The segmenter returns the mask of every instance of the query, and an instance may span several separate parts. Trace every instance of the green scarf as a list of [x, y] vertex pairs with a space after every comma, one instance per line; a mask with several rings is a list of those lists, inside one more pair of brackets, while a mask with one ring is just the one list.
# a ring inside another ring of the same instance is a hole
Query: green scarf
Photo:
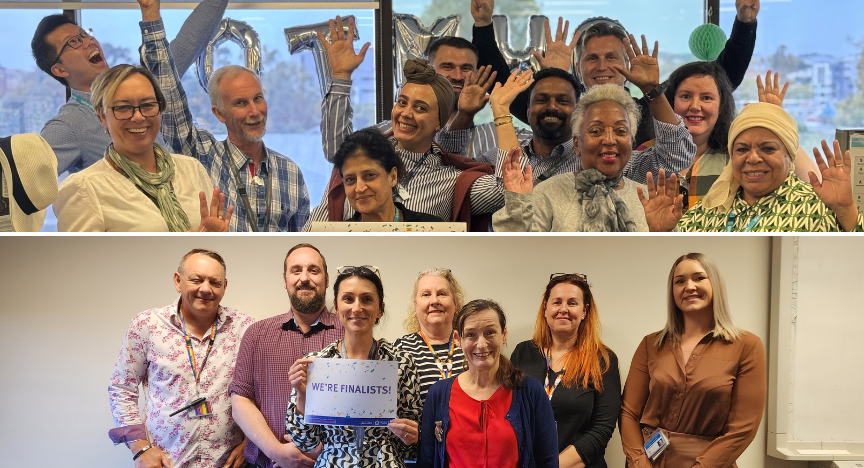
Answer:
[[154, 151], [158, 172], [150, 173], [138, 164], [119, 154], [112, 144], [108, 146], [106, 157], [146, 195], [155, 201], [163, 218], [168, 226], [169, 232], [187, 232], [190, 228], [189, 219], [179, 203], [171, 187], [171, 182], [175, 173], [175, 168], [172, 156], [158, 144], [154, 144]]

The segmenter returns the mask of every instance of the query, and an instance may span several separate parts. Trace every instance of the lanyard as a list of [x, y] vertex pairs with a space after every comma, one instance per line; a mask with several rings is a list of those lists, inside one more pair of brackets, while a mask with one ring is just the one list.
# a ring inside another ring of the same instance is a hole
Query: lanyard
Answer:
[[195, 354], [192, 346], [192, 342], [183, 318], [182, 311], [182, 307], [178, 312], [183, 326], [183, 330], [185, 337], [185, 341], [188, 355], [195, 379], [196, 385], [199, 383], [201, 374], [202, 374], [213, 345], [217, 331], [218, 317], [215, 320], [211, 331], [209, 344], [203, 361], [200, 370], [197, 369]]
[[395, 213], [393, 222], [400, 222], [400, 212], [397, 206], [395, 209]]
[[[551, 370], [551, 347], [547, 349], [546, 360], [547, 364], [547, 368], [544, 387], [548, 397], [551, 400], [554, 392], [562, 379], [565, 373], [566, 369], [566, 359], [565, 361], [565, 365], [557, 375], [553, 385], [550, 387], [549, 380], [549, 370]], [[569, 355], [570, 351], [566, 354]]]
[[[355, 437], [355, 447], [359, 453], [362, 453], [364, 446], [365, 427], [358, 426], [354, 427]], [[378, 347], [378, 341], [373, 339], [373, 344], [369, 351], [368, 360], [374, 360], [376, 356]], [[347, 352], [344, 343], [344, 339], [340, 341], [340, 352], [344, 359], [348, 359]]]
[[[239, 172], [233, 164], [230, 151], [227, 138], [223, 143], [225, 148], [227, 159], [227, 163], [231, 169], [237, 188], [245, 209], [247, 221], [250, 227], [253, 232], [260, 232], [263, 226], [259, 226], [251, 208], [247, 193], [245, 184], [241, 180]], [[268, 173], [268, 180], [265, 181], [265, 211], [263, 227], [265, 230], [269, 230], [270, 210], [272, 195], [271, 190], [270, 177]]]
[[[734, 211], [730, 211], [730, 212], [727, 218], [726, 228], [726, 232], [732, 232], [737, 217]], [[750, 221], [745, 228], [739, 232], [749, 232], [758, 222], [762, 217], [761, 213], [754, 216]]]
[[405, 178], [401, 183], [405, 187], [408, 183], [414, 176], [416, 172], [422, 165], [428, 156], [432, 153], [431, 147], [430, 150], [423, 154], [423, 155], [413, 169], [409, 172]]
[[[446, 360], [442, 360], [435, 351], [429, 341], [421, 330], [419, 333], [422, 338], [435, 359], [436, 366], [437, 366], [443, 380], [452, 376], [452, 369], [453, 365], [452, 356], [454, 351], [453, 332], [452, 330], [449, 341], [449, 349]], [[444, 372], [444, 366], [445, 362], [447, 367], [447, 373]]]
[[95, 112], [95, 110], [92, 104], [77, 96], [73, 94], [70, 96], [77, 101], [80, 104], [90, 109], [90, 110]]

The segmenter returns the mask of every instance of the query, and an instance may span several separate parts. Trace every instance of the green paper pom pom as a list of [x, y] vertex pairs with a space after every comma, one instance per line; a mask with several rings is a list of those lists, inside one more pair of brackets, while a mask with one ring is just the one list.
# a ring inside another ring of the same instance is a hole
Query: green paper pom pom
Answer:
[[689, 47], [694, 56], [701, 60], [708, 61], [712, 61], [716, 59], [723, 50], [727, 39], [725, 34], [721, 28], [711, 23], [699, 25], [691, 34], [689, 40]]

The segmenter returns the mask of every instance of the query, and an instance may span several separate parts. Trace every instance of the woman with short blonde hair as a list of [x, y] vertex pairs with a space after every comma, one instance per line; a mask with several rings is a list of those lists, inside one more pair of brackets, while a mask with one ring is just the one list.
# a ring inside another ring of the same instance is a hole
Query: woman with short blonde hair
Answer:
[[418, 273], [407, 309], [404, 326], [408, 333], [395, 341], [394, 345], [412, 356], [418, 368], [421, 402], [425, 401], [426, 394], [431, 386], [439, 380], [458, 374], [463, 371], [464, 354], [453, 339], [457, 313], [465, 303], [465, 293], [450, 269], [436, 268], [429, 268]]

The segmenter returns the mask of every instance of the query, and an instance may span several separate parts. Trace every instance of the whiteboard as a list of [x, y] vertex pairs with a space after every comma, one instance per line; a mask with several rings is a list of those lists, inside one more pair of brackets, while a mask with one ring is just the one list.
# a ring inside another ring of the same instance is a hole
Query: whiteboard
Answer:
[[773, 247], [772, 276], [771, 346], [770, 354], [768, 445], [769, 455], [786, 459], [827, 460], [864, 460], [864, 237], [801, 236], [776, 238]]

